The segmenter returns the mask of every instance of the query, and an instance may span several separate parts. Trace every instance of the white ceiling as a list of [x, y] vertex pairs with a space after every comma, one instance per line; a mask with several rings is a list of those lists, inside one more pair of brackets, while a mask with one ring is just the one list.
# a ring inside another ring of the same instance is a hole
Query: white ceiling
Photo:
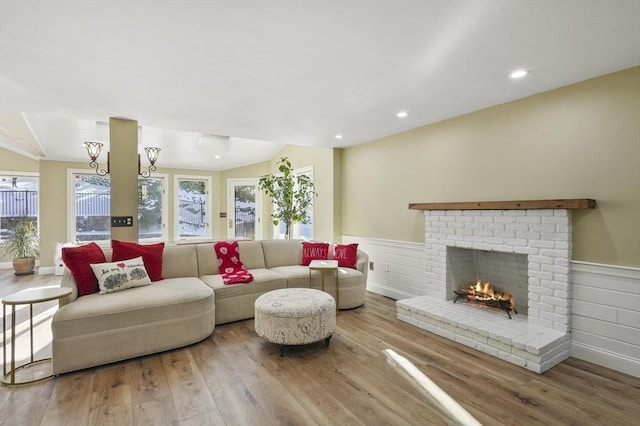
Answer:
[[[0, 112], [22, 112], [35, 138], [18, 136], [8, 124], [0, 122], [0, 146], [46, 159], [87, 161], [82, 142], [101, 136], [95, 122], [108, 122], [109, 116], [136, 119], [142, 129], [142, 144], [162, 147], [158, 165], [221, 170], [270, 159], [286, 144], [325, 147], [346, 147], [640, 64], [640, 0], [565, 0], [283, 1], [38, 1], [0, 0]], [[515, 67], [531, 70], [527, 78], [515, 81], [506, 77]], [[228, 135], [227, 142], [198, 142], [201, 135]], [[411, 115], [401, 120], [394, 115], [404, 109]]]

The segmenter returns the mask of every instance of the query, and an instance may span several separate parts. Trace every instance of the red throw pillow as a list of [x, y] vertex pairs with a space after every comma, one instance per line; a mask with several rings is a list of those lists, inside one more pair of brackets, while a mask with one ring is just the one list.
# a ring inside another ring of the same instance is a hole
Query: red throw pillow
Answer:
[[152, 282], [159, 281], [164, 279], [162, 272], [163, 262], [163, 256], [164, 242], [153, 244], [140, 245], [136, 243], [112, 240], [112, 262], [133, 259], [137, 257], [142, 256], [145, 268]]
[[329, 243], [322, 243], [302, 242], [303, 247], [302, 254], [302, 266], [308, 266], [312, 260], [326, 260], [328, 257], [329, 247]]
[[229, 274], [239, 270], [244, 269], [243, 264], [240, 259], [239, 249], [237, 241], [228, 242], [226, 241], [219, 241], [214, 244], [214, 248], [216, 253], [219, 273], [224, 274]]
[[338, 261], [338, 266], [342, 267], [346, 267], [356, 269], [357, 253], [358, 247], [358, 243], [351, 243], [353, 244], [341, 245], [336, 245], [334, 248], [333, 258]]
[[74, 278], [78, 289], [78, 297], [99, 292], [98, 283], [90, 264], [105, 263], [106, 259], [103, 250], [94, 242], [88, 244], [76, 247], [65, 247], [61, 249], [62, 259]]

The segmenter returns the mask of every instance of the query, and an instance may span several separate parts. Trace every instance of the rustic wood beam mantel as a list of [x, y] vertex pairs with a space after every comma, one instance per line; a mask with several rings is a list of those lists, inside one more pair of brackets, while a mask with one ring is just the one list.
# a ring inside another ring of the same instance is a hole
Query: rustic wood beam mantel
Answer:
[[409, 209], [416, 210], [513, 210], [536, 209], [591, 209], [596, 207], [596, 201], [592, 199], [556, 199], [552, 200], [519, 200], [511, 201], [451, 202], [427, 203], [409, 203]]

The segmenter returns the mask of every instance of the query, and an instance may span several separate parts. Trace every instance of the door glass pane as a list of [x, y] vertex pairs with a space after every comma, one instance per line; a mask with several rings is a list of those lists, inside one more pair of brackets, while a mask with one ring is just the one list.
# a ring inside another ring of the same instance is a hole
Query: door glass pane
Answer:
[[256, 189], [255, 185], [236, 185], [234, 189], [235, 223], [235, 238], [244, 239], [255, 239], [255, 225], [256, 199]]
[[[286, 223], [281, 220], [279, 220], [278, 224], [275, 229], [276, 229], [274, 238], [277, 239], [285, 239], [286, 237]], [[290, 232], [291, 237], [292, 235], [292, 239], [295, 239], [295, 235], [293, 235], [294, 234]]]
[[38, 224], [38, 198], [37, 177], [1, 175], [0, 178], [0, 241], [14, 230], [16, 225], [21, 217], [25, 216], [37, 226]]
[[157, 239], [162, 238], [163, 234], [162, 219], [163, 178], [147, 178], [149, 179], [140, 178], [138, 181], [138, 217], [139, 223], [138, 236], [140, 240], [147, 239]]
[[296, 237], [306, 240], [313, 240], [313, 206], [309, 206], [308, 213], [309, 223], [303, 224], [299, 224], [299, 235]]
[[102, 241], [110, 239], [110, 178], [92, 175], [75, 175], [75, 208], [76, 226], [75, 233], [77, 241]]
[[180, 238], [206, 237], [207, 233], [206, 226], [207, 222], [206, 213], [206, 182], [203, 180], [179, 180], [178, 182], [179, 234]]

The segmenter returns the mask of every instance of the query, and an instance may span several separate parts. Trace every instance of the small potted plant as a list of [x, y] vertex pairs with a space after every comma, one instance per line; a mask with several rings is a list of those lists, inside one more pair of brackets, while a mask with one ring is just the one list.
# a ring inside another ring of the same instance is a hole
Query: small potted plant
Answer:
[[4, 250], [5, 254], [13, 257], [13, 267], [16, 275], [26, 275], [34, 273], [35, 260], [39, 253], [39, 239], [37, 227], [31, 218], [27, 216], [21, 216], [17, 221], [15, 228], [9, 234], [0, 245]]

